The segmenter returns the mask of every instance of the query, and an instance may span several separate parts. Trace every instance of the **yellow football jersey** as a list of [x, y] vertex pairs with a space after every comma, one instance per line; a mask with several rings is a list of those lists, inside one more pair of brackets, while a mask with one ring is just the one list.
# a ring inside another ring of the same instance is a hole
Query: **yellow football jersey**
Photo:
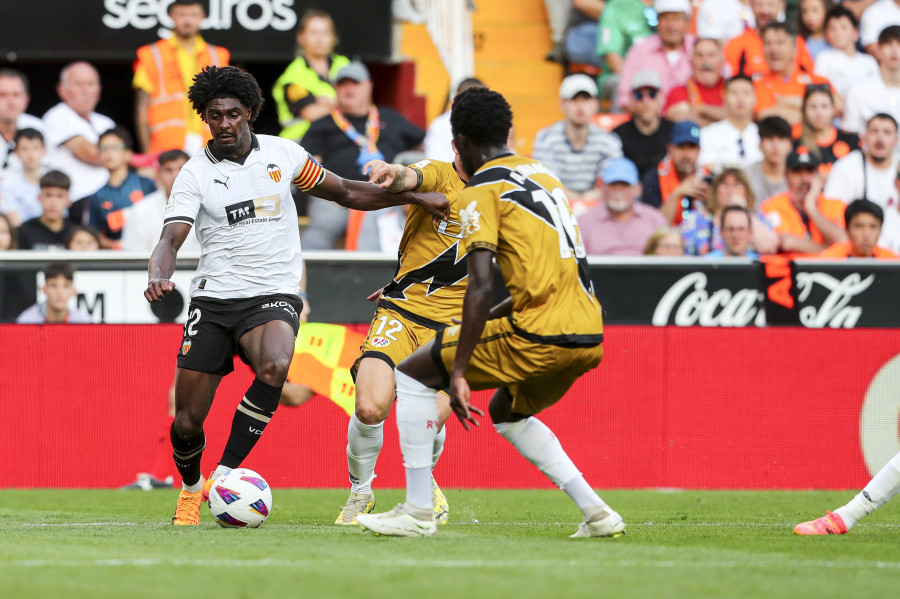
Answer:
[[424, 160], [410, 166], [421, 179], [417, 191], [433, 191], [443, 193], [450, 203], [450, 220], [434, 224], [431, 215], [418, 206], [410, 207], [399, 249], [399, 257], [397, 271], [392, 282], [384, 288], [379, 304], [396, 311], [416, 323], [434, 328], [440, 328], [451, 323], [451, 318], [460, 316], [467, 277], [467, 265], [462, 244], [458, 197], [465, 184], [452, 163], [430, 160]]
[[466, 252], [481, 248], [493, 251], [513, 302], [512, 323], [517, 334], [535, 342], [566, 346], [595, 345], [602, 341], [602, 324], [601, 307], [594, 294], [581, 233], [559, 180], [541, 163], [519, 155], [507, 154], [488, 162], [477, 171], [459, 197], [461, 224]]

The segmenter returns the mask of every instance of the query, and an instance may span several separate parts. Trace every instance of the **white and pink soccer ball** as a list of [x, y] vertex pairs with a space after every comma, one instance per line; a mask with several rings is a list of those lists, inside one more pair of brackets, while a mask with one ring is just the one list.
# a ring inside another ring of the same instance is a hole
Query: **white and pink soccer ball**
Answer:
[[210, 512], [219, 525], [226, 528], [257, 528], [267, 519], [272, 507], [272, 492], [267, 482], [257, 472], [244, 468], [236, 468], [219, 476], [211, 487], [208, 500]]

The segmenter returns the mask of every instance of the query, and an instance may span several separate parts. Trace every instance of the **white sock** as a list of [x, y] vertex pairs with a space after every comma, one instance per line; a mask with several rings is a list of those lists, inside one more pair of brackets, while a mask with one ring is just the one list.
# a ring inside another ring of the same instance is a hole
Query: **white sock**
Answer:
[[362, 423], [354, 413], [350, 419], [348, 426], [348, 442], [346, 451], [348, 462], [349, 479], [351, 483], [351, 491], [360, 494], [372, 494], [371, 485], [375, 477], [374, 473], [376, 462], [383, 444], [383, 422], [376, 425], [369, 425]]
[[849, 529], [865, 516], [869, 514], [882, 505], [886, 503], [900, 492], [900, 453], [898, 453], [876, 474], [860, 493], [855, 496], [849, 503], [835, 510], [835, 513], [839, 515]]
[[212, 479], [217, 479], [223, 474], [231, 470], [232, 468], [220, 465], [218, 465], [215, 470], [211, 476]]
[[533, 416], [520, 421], [494, 424], [496, 431], [509, 441], [516, 449], [559, 487], [563, 488], [571, 481], [581, 474], [561, 446], [557, 438], [549, 428]]
[[579, 475], [565, 484], [562, 489], [575, 503], [583, 513], [586, 521], [591, 521], [591, 517], [606, 507], [605, 503], [599, 496], [590, 486], [581, 475]]
[[201, 475], [201, 477], [199, 481], [193, 485], [189, 485], [183, 482], [183, 490], [193, 493], [200, 491], [203, 487], [204, 480]]
[[434, 440], [432, 452], [432, 469], [435, 467], [443, 451], [445, 440], [446, 442], [446, 424], [437, 434]]
[[395, 377], [397, 393], [396, 417], [407, 480], [407, 502], [421, 507], [432, 506], [431, 487], [431, 471], [433, 451], [438, 428], [438, 413], [436, 397], [436, 391], [395, 369]]

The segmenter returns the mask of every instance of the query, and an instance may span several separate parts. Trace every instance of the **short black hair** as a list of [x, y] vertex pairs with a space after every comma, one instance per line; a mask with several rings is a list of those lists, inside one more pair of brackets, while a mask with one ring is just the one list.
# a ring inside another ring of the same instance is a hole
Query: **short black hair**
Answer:
[[134, 147], [133, 137], [127, 129], [119, 125], [117, 125], [107, 130], [100, 134], [98, 141], [108, 136], [114, 136], [121, 140], [127, 150], [132, 151]]
[[770, 116], [761, 120], [758, 125], [758, 131], [760, 139], [775, 138], [791, 139], [793, 138], [791, 125], [783, 118], [778, 116]]
[[778, 21], [773, 21], [763, 26], [760, 30], [760, 38], [764, 37], [767, 32], [773, 30], [781, 31], [783, 32], [793, 39], [796, 35], [792, 27], [786, 23]]
[[42, 176], [39, 181], [39, 185], [40, 189], [51, 188], [60, 188], [68, 191], [71, 186], [71, 181], [68, 175], [58, 170], [52, 170]]
[[166, 151], [160, 154], [158, 158], [158, 164], [161, 166], [167, 163], [172, 162], [179, 159], [182, 159], [186, 161], [190, 159], [190, 156], [182, 150], [175, 149]]
[[892, 41], [896, 41], [900, 42], [900, 26], [896, 25], [892, 25], [887, 27], [881, 31], [878, 37], [878, 44], [883, 45]]
[[42, 271], [44, 275], [45, 281], [54, 278], [62, 276], [68, 280], [73, 282], [75, 270], [71, 262], [61, 261], [47, 263], [46, 267]]
[[38, 140], [43, 144], [45, 140], [43, 134], [39, 130], [32, 128], [24, 128], [16, 131], [14, 138], [14, 144], [18, 144], [21, 139]]
[[883, 225], [884, 219], [884, 214], [883, 210], [880, 206], [869, 200], [865, 199], [858, 199], [849, 203], [845, 209], [844, 217], [845, 221], [845, 225], [848, 230], [853, 219], [860, 214], [869, 214], [873, 216]]
[[172, 10], [176, 6], [185, 6], [200, 5], [203, 9], [206, 14], [208, 14], [206, 3], [202, 0], [174, 0], [167, 8], [167, 14], [171, 15]]
[[724, 84], [724, 89], [728, 90], [727, 89], [732, 83], [740, 81], [744, 81], [748, 83], [752, 86], [754, 85], [753, 80], [748, 76], [742, 73], [734, 76], [726, 80]]
[[472, 87], [457, 95], [454, 99], [451, 114], [451, 127], [454, 135], [462, 135], [476, 144], [484, 146], [498, 146], [506, 144], [512, 124], [512, 111], [506, 99], [500, 94], [485, 87]]
[[837, 4], [830, 9], [826, 14], [825, 21], [825, 26], [828, 26], [829, 21], [841, 18], [847, 18], [851, 23], [855, 30], [859, 30], [859, 21], [855, 14], [841, 4]]
[[0, 78], [16, 78], [20, 80], [23, 84], [24, 88], [26, 94], [30, 94], [30, 85], [29, 81], [25, 75], [20, 71], [15, 69], [9, 68], [0, 68]]
[[900, 130], [898, 126], [897, 120], [891, 115], [887, 113], [881, 112], [875, 114], [866, 121], [866, 128], [868, 128], [869, 124], [876, 120], [886, 120], [892, 123], [894, 127], [895, 131]]
[[255, 78], [248, 72], [241, 68], [233, 66], [208, 66], [194, 76], [193, 83], [188, 92], [188, 97], [194, 110], [204, 118], [205, 108], [211, 100], [219, 98], [235, 98], [252, 111], [248, 122], [253, 123], [259, 115], [264, 102], [261, 90]]

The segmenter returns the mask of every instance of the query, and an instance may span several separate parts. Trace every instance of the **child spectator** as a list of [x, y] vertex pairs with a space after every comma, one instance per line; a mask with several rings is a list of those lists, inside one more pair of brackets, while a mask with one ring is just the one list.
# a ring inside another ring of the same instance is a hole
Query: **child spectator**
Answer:
[[100, 249], [100, 238], [96, 231], [88, 227], [80, 225], [74, 225], [70, 231], [65, 242], [66, 249], [74, 251], [95, 251]]
[[9, 217], [4, 214], [0, 213], [0, 251], [17, 249], [17, 241], [16, 230], [9, 218]]
[[760, 149], [763, 155], [763, 160], [747, 167], [744, 171], [749, 181], [755, 197], [762, 201], [786, 190], [787, 186], [785, 178], [785, 162], [792, 149], [792, 130], [790, 124], [780, 117], [772, 116], [761, 120], [758, 126], [760, 139]]
[[66, 323], [89, 323], [93, 322], [91, 315], [77, 308], [69, 308], [69, 301], [76, 297], [77, 293], [74, 287], [74, 268], [69, 262], [51, 262], [44, 270], [44, 283], [42, 291], [46, 297], [46, 301], [42, 303], [37, 303], [20, 314], [15, 322], [23, 324]]
[[38, 200], [40, 176], [44, 173], [41, 164], [46, 152], [42, 132], [32, 128], [25, 128], [17, 131], [14, 137], [14, 155], [18, 157], [22, 170], [9, 170], [0, 183], [0, 212], [7, 214], [14, 226], [40, 215], [43, 208]]
[[828, 85], [809, 85], [805, 91], [801, 110], [803, 119], [795, 128], [796, 133], [793, 145], [795, 149], [801, 146], [808, 148], [811, 153], [816, 154], [822, 165], [823, 172], [828, 173], [833, 163], [859, 148], [859, 137], [855, 134], [837, 130], [833, 123], [835, 115], [834, 97]]
[[797, 23], [797, 31], [805, 41], [813, 61], [817, 60], [817, 55], [829, 46], [825, 37], [826, 19], [827, 12], [832, 9], [834, 4], [832, 0], [801, 0]]
[[848, 204], [844, 215], [847, 233], [849, 240], [842, 243], [835, 243], [819, 254], [820, 257], [833, 258], [857, 258], [900, 259], [899, 255], [888, 249], [877, 245], [884, 220], [884, 213], [881, 207], [867, 199], [858, 199]]
[[843, 5], [837, 5], [827, 12], [825, 24], [825, 34], [829, 47], [821, 50], [816, 58], [814, 73], [827, 79], [842, 98], [847, 98], [851, 86], [865, 80], [873, 79], [879, 77], [879, 67], [877, 62], [871, 55], [859, 52], [857, 48], [859, 37], [859, 23], [855, 15]]
[[156, 184], [151, 180], [140, 176], [130, 168], [130, 161], [132, 156], [133, 140], [128, 131], [121, 127], [116, 127], [101, 134], [98, 145], [100, 162], [109, 172], [109, 181], [100, 189], [88, 198], [89, 224], [99, 231], [101, 247], [105, 249], [119, 249], [125, 217], [123, 210], [140, 201], [148, 194], [156, 190]]
[[72, 226], [65, 218], [65, 214], [71, 203], [69, 193], [71, 182], [67, 175], [59, 171], [51, 171], [42, 176], [39, 183], [40, 189], [38, 198], [42, 206], [41, 215], [24, 222], [18, 229], [19, 249], [52, 250], [60, 250], [65, 249], [65, 240]]

